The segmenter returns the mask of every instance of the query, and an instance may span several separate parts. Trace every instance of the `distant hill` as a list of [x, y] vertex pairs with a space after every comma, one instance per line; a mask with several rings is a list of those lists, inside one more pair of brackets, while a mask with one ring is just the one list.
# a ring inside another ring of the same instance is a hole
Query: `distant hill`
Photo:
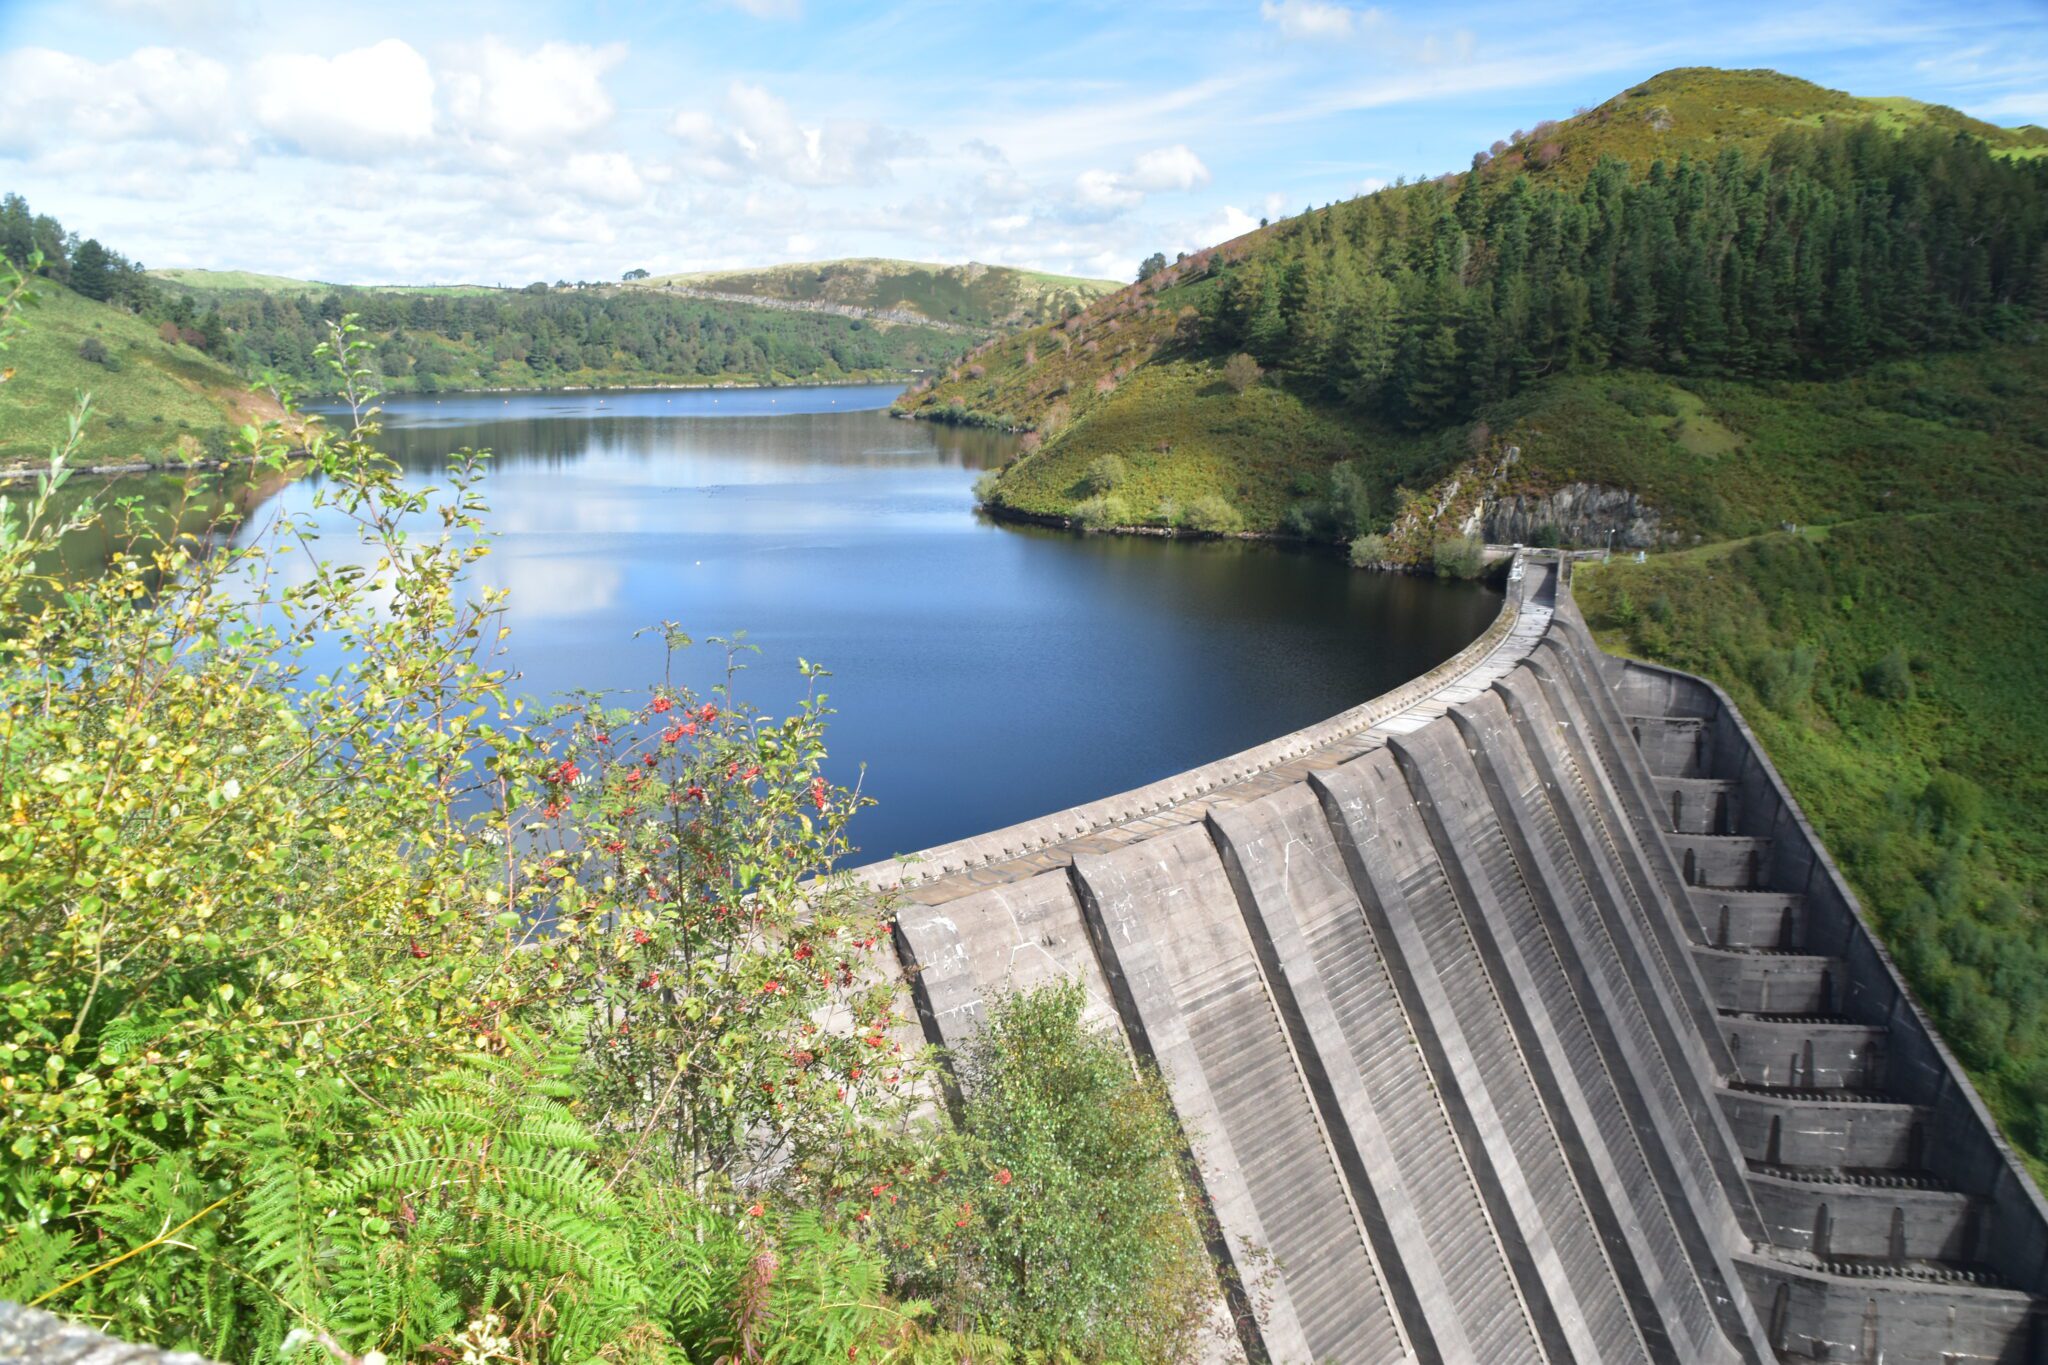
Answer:
[[12, 341], [5, 362], [16, 374], [0, 387], [0, 467], [40, 464], [66, 435], [68, 418], [81, 391], [93, 394], [93, 408], [77, 463], [170, 462], [226, 454], [230, 433], [244, 423], [282, 417], [282, 410], [268, 397], [251, 391], [242, 376], [182, 340], [166, 340], [164, 326], [81, 296], [50, 279], [35, 282], [40, 302]]
[[1122, 287], [1118, 282], [1070, 277], [976, 263], [955, 266], [885, 259], [863, 258], [736, 270], [663, 275], [636, 282], [641, 289], [676, 286], [725, 295], [746, 295], [764, 299], [916, 314], [932, 321], [988, 331], [1052, 321]]
[[259, 293], [290, 297], [318, 296], [344, 289], [365, 289], [381, 292], [417, 293], [435, 295], [470, 295], [504, 292], [492, 286], [476, 285], [397, 285], [351, 286], [245, 271], [181, 267], [152, 269], [145, 272], [158, 282], [200, 294], [227, 293]]

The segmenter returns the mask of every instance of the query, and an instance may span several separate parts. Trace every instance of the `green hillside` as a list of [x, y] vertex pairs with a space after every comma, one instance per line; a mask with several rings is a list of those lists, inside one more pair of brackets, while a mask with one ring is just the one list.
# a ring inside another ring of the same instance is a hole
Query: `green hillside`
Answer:
[[1786, 129], [1869, 126], [1894, 134], [1924, 129], [1978, 138], [1998, 156], [2021, 158], [2048, 155], [2048, 129], [2032, 126], [2006, 128], [1969, 117], [1954, 109], [1902, 97], [1862, 98], [1772, 71], [1680, 68], [1660, 74], [1577, 116], [1537, 127], [1490, 158], [1489, 174], [1497, 176], [1525, 169], [1583, 178], [1602, 157], [1617, 157], [1642, 170], [1659, 158], [1674, 162], [1680, 156], [1714, 156], [1732, 147], [1757, 157]]
[[931, 325], [878, 322], [819, 312], [781, 310], [719, 300], [609, 287], [600, 289], [455, 291], [335, 289], [316, 294], [221, 290], [205, 298], [207, 313], [225, 334], [224, 350], [251, 372], [274, 370], [310, 392], [319, 392], [332, 376], [314, 353], [334, 319], [353, 313], [365, 330], [381, 387], [393, 392], [629, 385], [886, 381], [943, 368], [958, 357], [972, 338]]
[[245, 422], [283, 415], [271, 399], [251, 392], [241, 376], [188, 344], [165, 340], [160, 325], [84, 297], [53, 281], [39, 279], [34, 287], [41, 300], [30, 325], [13, 338], [5, 363], [17, 372], [0, 389], [0, 467], [42, 463], [67, 434], [69, 417], [81, 391], [93, 395], [93, 411], [77, 458], [83, 464], [171, 461], [225, 453], [229, 434]]
[[868, 309], [910, 311], [935, 321], [976, 328], [1005, 329], [1055, 320], [1120, 287], [1116, 282], [1076, 278], [977, 263], [957, 266], [866, 258], [748, 269], [655, 276], [636, 283], [635, 287], [655, 289], [673, 285], [794, 302], [844, 305]]
[[[996, 508], [1068, 517], [1101, 491], [1083, 476], [1091, 462], [1113, 453], [1140, 473], [1111, 520], [1158, 526], [1156, 495], [1229, 500], [1248, 529], [1348, 536], [1393, 522], [1407, 504], [1394, 491], [1456, 476], [1467, 494], [1479, 489], [1463, 462], [1499, 467], [1506, 443], [1494, 433], [1576, 376], [1650, 370], [1680, 382], [1751, 384], [1834, 378], [1890, 357], [2022, 339], [2048, 306], [2048, 158], [2028, 155], [2048, 133], [1994, 129], [1932, 105], [1857, 99], [1769, 72], [1668, 72], [1575, 119], [1536, 129], [1465, 173], [1392, 189], [1300, 216], [1198, 254], [1067, 319], [983, 346], [938, 380], [906, 394], [898, 409], [919, 417], [1035, 430], [1038, 447], [989, 490]], [[1292, 426], [1343, 428], [1349, 438], [1316, 448], [1351, 461], [1374, 495], [1371, 523], [1326, 517], [1301, 450], [1240, 450], [1235, 433], [1247, 403], [1270, 425], [1285, 406]], [[1659, 445], [1605, 470], [1619, 485], [1693, 504], [1669, 509], [1698, 534], [1739, 533], [1741, 518], [1722, 524], [1698, 495], [1718, 474], [1658, 461]], [[1514, 479], [1527, 491], [1581, 477], [1539, 441], [1523, 451]], [[1224, 401], [1222, 363], [1242, 351], [1264, 368], [1257, 392]], [[1200, 415], [1182, 404], [1188, 386], [1205, 395]], [[1734, 482], [1741, 462], [1717, 465]]]

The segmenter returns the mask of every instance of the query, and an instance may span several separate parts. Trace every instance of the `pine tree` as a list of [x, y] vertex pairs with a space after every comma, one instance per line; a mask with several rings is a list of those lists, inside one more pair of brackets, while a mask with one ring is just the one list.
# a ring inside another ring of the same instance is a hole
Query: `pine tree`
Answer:
[[91, 299], [104, 301], [110, 297], [113, 287], [110, 256], [97, 239], [88, 239], [79, 246], [70, 266], [69, 284], [78, 293]]

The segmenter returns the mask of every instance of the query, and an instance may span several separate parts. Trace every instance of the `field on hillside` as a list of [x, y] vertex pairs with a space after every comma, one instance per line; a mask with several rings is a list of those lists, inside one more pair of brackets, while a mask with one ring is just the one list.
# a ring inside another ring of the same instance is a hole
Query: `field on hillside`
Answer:
[[78, 455], [80, 463], [109, 463], [225, 454], [230, 433], [245, 421], [282, 415], [274, 403], [251, 392], [238, 376], [190, 346], [163, 340], [156, 326], [115, 308], [90, 301], [45, 279], [34, 285], [42, 304], [12, 341], [4, 363], [17, 371], [0, 389], [0, 466], [42, 463], [67, 434], [69, 417], [81, 392], [92, 393], [94, 410]]
[[1753, 535], [1786, 521], [1808, 524], [2001, 496], [2048, 456], [2048, 416], [2033, 396], [2048, 391], [2048, 342], [1893, 362], [1832, 382], [1690, 379], [1626, 370], [1566, 376], [1482, 411], [1470, 425], [1415, 434], [1361, 422], [1354, 415], [1263, 382], [1241, 396], [1230, 393], [1215, 362], [1184, 358], [1135, 368], [1118, 383], [1115, 402], [1082, 408], [1058, 439], [1013, 465], [995, 493], [1002, 505], [1040, 516], [1065, 516], [1095, 491], [1086, 481], [1091, 466], [1116, 455], [1129, 475], [1119, 492], [1128, 525], [1161, 524], [1154, 511], [1163, 497], [1185, 505], [1215, 495], [1240, 507], [1247, 530], [1282, 531], [1290, 508], [1314, 502], [1322, 472], [1340, 459], [1359, 462], [1382, 524], [1400, 509], [1399, 487], [1420, 492], [1462, 465], [1477, 438], [1524, 452], [1497, 491], [1536, 494], [1576, 481], [1635, 490], [1659, 509], [1670, 532], [1688, 541]]
[[[1077, 427], [1071, 438], [1021, 462], [1002, 484], [1002, 506], [1035, 515], [1060, 516], [1097, 493], [1106, 493], [1113, 505], [1106, 519], [1114, 525], [1176, 525], [1184, 508], [1208, 496], [1221, 495], [1254, 527], [1276, 523], [1297, 479], [1318, 477], [1325, 466], [1356, 454], [1357, 433], [1270, 388], [1234, 393], [1213, 366], [1189, 362], [1145, 367], [1125, 381], [1135, 389], [1128, 401]], [[1103, 459], [1116, 460], [1114, 476], [1097, 480], [1095, 470]]]
[[[319, 297], [350, 286], [245, 271], [192, 268], [159, 268], [145, 272], [155, 280], [201, 295], [226, 292], [250, 292], [295, 297]], [[506, 291], [483, 285], [373, 285], [380, 292], [415, 293], [429, 295], [487, 295]]]
[[783, 300], [911, 311], [936, 321], [973, 327], [1004, 328], [1051, 321], [1121, 286], [1117, 282], [1067, 277], [1006, 267], [975, 264], [951, 266], [885, 259], [855, 259], [736, 270], [688, 273], [651, 277], [637, 287], [657, 287], [670, 284]]
[[1992, 501], [2025, 482], [2048, 453], [2048, 416], [2037, 397], [2048, 388], [2048, 342], [1890, 362], [1832, 381], [1742, 381], [1621, 371], [1569, 375], [1481, 413], [1496, 442], [1520, 446], [1524, 460], [1503, 491], [1538, 491], [1578, 481], [1632, 489], [1650, 499], [1681, 535], [1709, 540], [1752, 535], [1787, 521], [1802, 524], [1840, 521], [1900, 508], [1926, 509], [1966, 500]]

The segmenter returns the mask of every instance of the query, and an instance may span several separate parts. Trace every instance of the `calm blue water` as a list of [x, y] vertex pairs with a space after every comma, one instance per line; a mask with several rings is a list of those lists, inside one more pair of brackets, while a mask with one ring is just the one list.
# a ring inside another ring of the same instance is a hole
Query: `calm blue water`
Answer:
[[[1141, 784], [1313, 722], [1397, 684], [1455, 652], [1492, 618], [1498, 596], [1472, 585], [1352, 572], [1333, 558], [1254, 545], [1105, 538], [995, 525], [972, 509], [974, 474], [1011, 454], [1007, 437], [897, 421], [883, 413], [893, 387], [411, 397], [387, 404], [385, 446], [428, 483], [449, 450], [470, 445], [495, 452], [485, 487], [497, 540], [481, 576], [512, 591], [510, 661], [527, 693], [550, 698], [574, 688], [644, 688], [661, 670], [660, 645], [632, 632], [672, 618], [697, 637], [742, 632], [761, 649], [739, 681], [740, 695], [774, 711], [799, 697], [798, 655], [830, 667], [835, 779], [851, 781], [865, 764], [865, 789], [881, 803], [854, 822], [863, 861], [920, 849]], [[721, 658], [702, 645], [684, 658], [690, 682], [713, 682]], [[312, 488], [294, 484], [272, 504], [304, 509]]]

